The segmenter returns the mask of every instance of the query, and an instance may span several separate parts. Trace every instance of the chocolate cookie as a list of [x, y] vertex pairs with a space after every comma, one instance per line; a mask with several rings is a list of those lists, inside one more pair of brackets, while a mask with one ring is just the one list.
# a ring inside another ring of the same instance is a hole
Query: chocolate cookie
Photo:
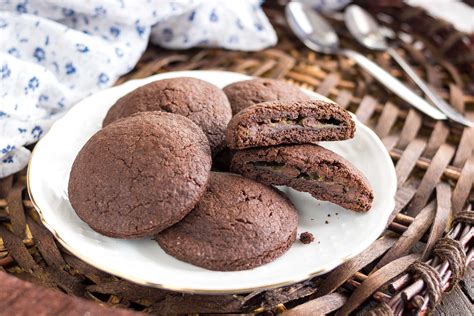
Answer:
[[234, 174], [212, 172], [207, 190], [194, 210], [177, 224], [159, 234], [155, 238], [165, 252], [178, 259], [210, 270], [227, 271], [243, 270], [253, 268], [269, 262], [285, 253], [296, 239], [298, 215], [291, 202], [275, 189]]
[[316, 100], [308, 101], [276, 101], [257, 104], [246, 108], [233, 117], [228, 125], [226, 133], [226, 141], [229, 148], [234, 149], [240, 149], [253, 147], [270, 146], [282, 144], [289, 144], [316, 143], [320, 141], [332, 141], [349, 139], [353, 137], [355, 132], [355, 124], [350, 115], [346, 110], [334, 103]]
[[103, 127], [120, 118], [126, 117], [138, 112], [151, 111], [163, 111], [182, 115], [188, 118], [202, 128], [208, 138], [213, 154], [223, 148], [225, 135], [225, 129], [232, 115], [230, 106], [226, 96], [222, 90], [212, 84], [205, 81], [193, 78], [183, 77], [156, 81], [138, 88], [119, 99], [109, 110], [103, 122]]
[[289, 186], [299, 191], [308, 192], [317, 199], [329, 201], [350, 210], [364, 213], [370, 209], [373, 199], [373, 192], [368, 182], [361, 172], [345, 159], [333, 152], [317, 145], [288, 145], [265, 148], [249, 149], [236, 152], [232, 161], [231, 170], [265, 184]]
[[211, 165], [210, 149], [207, 138], [198, 126], [183, 116], [156, 111], [139, 113], [127, 118], [119, 120], [107, 126], [92, 136], [77, 155], [71, 170], [68, 189], [70, 201], [78, 216], [94, 230], [106, 236], [121, 238], [137, 238], [155, 234], [179, 221], [192, 210], [204, 192], [209, 178]]
[[279, 80], [264, 78], [256, 78], [256, 79], [241, 81], [230, 84], [223, 89], [229, 100], [232, 110], [232, 114], [235, 115], [243, 109], [249, 106], [260, 103], [270, 101], [303, 101], [311, 99], [295, 85], [289, 84], [283, 81]]

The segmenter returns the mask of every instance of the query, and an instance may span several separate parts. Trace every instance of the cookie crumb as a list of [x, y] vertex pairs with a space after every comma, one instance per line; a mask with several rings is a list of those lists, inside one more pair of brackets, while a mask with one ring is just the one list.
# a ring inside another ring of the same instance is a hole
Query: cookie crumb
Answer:
[[331, 217], [331, 214], [327, 214], [328, 217]]
[[329, 224], [329, 223], [326, 219], [325, 224]]
[[314, 237], [312, 233], [308, 232], [304, 232], [300, 234], [300, 241], [304, 244], [308, 244], [314, 241], [315, 238]]

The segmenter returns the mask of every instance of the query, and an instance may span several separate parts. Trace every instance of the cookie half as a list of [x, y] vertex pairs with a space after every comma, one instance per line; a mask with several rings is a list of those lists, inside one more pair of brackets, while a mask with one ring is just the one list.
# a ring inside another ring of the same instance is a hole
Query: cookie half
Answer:
[[297, 213], [291, 202], [275, 189], [235, 174], [212, 172], [208, 188], [195, 209], [180, 222], [157, 235], [155, 239], [166, 253], [180, 260], [211, 270], [230, 271], [250, 269], [262, 265], [271, 261], [285, 253], [296, 239], [297, 224], [298, 218]]
[[226, 133], [226, 141], [229, 148], [234, 149], [241, 149], [253, 147], [271, 146], [283, 144], [299, 144], [310, 143], [314, 144], [320, 141], [332, 141], [349, 139], [353, 137], [355, 132], [355, 124], [350, 115], [347, 111], [335, 103], [318, 100], [308, 101], [279, 101], [260, 103], [246, 108], [233, 117], [229, 123]]
[[155, 81], [136, 89], [119, 99], [109, 110], [103, 122], [104, 127], [120, 118], [127, 117], [137, 112], [152, 111], [161, 111], [183, 115], [188, 118], [202, 128], [208, 139], [213, 153], [217, 152], [224, 147], [225, 130], [228, 123], [232, 116], [229, 102], [223, 91], [214, 85], [205, 81], [199, 79], [187, 77], [180, 77]]
[[307, 95], [298, 87], [280, 80], [265, 78], [256, 78], [254, 79], [241, 81], [230, 84], [223, 89], [229, 100], [232, 110], [232, 115], [236, 114], [245, 108], [252, 105], [264, 102], [273, 101], [301, 101], [310, 100], [310, 97]]
[[333, 152], [317, 145], [287, 145], [267, 148], [249, 149], [236, 152], [232, 161], [231, 170], [262, 183], [272, 185], [285, 185], [300, 191], [307, 192], [317, 199], [328, 201], [357, 212], [366, 212], [370, 210], [374, 197], [371, 187], [363, 174], [344, 158]]
[[106, 236], [121, 238], [136, 238], [153, 235], [176, 223], [192, 210], [204, 192], [210, 175], [211, 161], [210, 150], [207, 138], [198, 126], [183, 116], [161, 112], [143, 112], [110, 124], [93, 135], [81, 150], [75, 160], [71, 170], [68, 188], [69, 199], [78, 216], [94, 230]]

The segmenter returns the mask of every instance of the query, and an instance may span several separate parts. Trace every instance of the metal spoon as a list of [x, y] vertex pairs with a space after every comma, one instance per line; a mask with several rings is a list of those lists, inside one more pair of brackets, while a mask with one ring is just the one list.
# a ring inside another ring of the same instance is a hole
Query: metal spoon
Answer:
[[412, 91], [397, 79], [366, 57], [352, 50], [339, 48], [339, 39], [333, 28], [315, 11], [309, 6], [300, 2], [289, 2], [285, 8], [285, 13], [290, 27], [298, 38], [309, 48], [320, 53], [333, 54], [341, 54], [353, 60], [369, 73], [381, 83], [401, 98], [419, 110], [431, 117], [437, 120], [445, 120], [447, 117], [419, 96]]
[[412, 91], [401, 82], [376, 64], [361, 54], [351, 50], [339, 48], [339, 42], [337, 34], [329, 24], [324, 19], [309, 6], [303, 3], [297, 2], [291, 2], [286, 5], [285, 11], [287, 20], [290, 27], [298, 38], [309, 48], [315, 51], [328, 54], [342, 54], [353, 60], [380, 82], [404, 100], [429, 116], [437, 120], [443, 120], [447, 118], [445, 115], [432, 106], [426, 101]]
[[457, 122], [467, 126], [474, 127], [474, 122], [466, 118], [432, 90], [428, 86], [416, 73], [410, 65], [399, 55], [395, 49], [388, 45], [383, 34], [382, 35], [381, 29], [374, 18], [362, 8], [356, 5], [350, 5], [345, 11], [345, 23], [351, 34], [363, 45], [370, 49], [386, 51], [401, 67], [426, 95], [433, 103], [440, 110], [449, 118]]

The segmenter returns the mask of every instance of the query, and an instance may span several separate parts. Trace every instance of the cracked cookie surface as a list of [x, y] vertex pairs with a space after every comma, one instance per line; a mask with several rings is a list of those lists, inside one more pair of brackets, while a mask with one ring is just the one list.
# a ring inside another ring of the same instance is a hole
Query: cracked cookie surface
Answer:
[[138, 112], [151, 111], [160, 111], [179, 114], [188, 118], [202, 128], [208, 139], [213, 154], [224, 147], [225, 130], [228, 123], [232, 116], [229, 102], [223, 91], [214, 85], [205, 81], [199, 79], [186, 77], [180, 77], [155, 81], [136, 89], [119, 99], [109, 110], [103, 122], [104, 127], [120, 118], [126, 117]]
[[286, 252], [296, 239], [296, 234], [298, 217], [297, 212], [291, 202], [278, 191], [273, 188], [235, 174], [212, 172], [207, 190], [195, 208], [182, 221], [158, 234], [155, 238], [164, 251], [180, 260], [212, 270], [225, 271], [243, 270], [253, 268], [272, 261]]
[[233, 116], [248, 106], [269, 101], [299, 101], [310, 100], [310, 97], [308, 96], [298, 87], [280, 80], [265, 78], [256, 78], [254, 79], [241, 81], [230, 84], [223, 89], [229, 100], [232, 110]]
[[309, 193], [314, 197], [320, 200], [330, 201], [347, 209], [359, 212], [367, 212], [371, 207], [374, 196], [371, 187], [363, 174], [347, 160], [335, 153], [320, 146], [306, 144], [308, 145], [286, 145], [264, 148], [248, 149], [236, 152], [232, 159], [231, 170], [244, 176], [268, 185], [285, 185], [300, 191]]
[[205, 190], [210, 175], [211, 159], [208, 140], [200, 128], [190, 120], [182, 116], [163, 112], [139, 113], [117, 121], [105, 127], [92, 136], [77, 155], [71, 170], [68, 188], [69, 199], [78, 216], [96, 231], [107, 236], [121, 238], [136, 238], [153, 235], [181, 220], [195, 205]]

